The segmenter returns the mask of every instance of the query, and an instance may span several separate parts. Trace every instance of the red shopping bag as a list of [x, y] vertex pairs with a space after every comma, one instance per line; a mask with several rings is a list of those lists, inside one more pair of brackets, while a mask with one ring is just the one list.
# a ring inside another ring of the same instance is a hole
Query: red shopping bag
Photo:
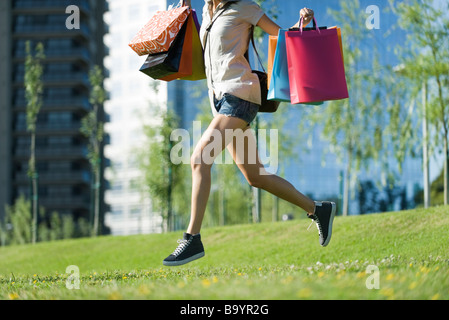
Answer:
[[138, 33], [132, 40], [129, 45], [139, 56], [163, 52], [167, 52], [175, 39], [181, 28], [188, 18], [190, 13], [189, 7], [185, 6], [165, 11], [158, 11], [142, 29]]
[[323, 101], [347, 99], [349, 97], [344, 67], [338, 33], [338, 29], [330, 29], [320, 30], [317, 26], [315, 20], [315, 30], [307, 31], [303, 31], [302, 21], [300, 31], [292, 31], [286, 32], [286, 42], [288, 62], [291, 99], [292, 104], [310, 103]]

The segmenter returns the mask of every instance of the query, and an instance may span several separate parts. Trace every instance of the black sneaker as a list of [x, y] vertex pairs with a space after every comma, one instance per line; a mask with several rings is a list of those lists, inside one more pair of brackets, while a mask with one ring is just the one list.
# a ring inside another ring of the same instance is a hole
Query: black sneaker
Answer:
[[168, 266], [180, 266], [201, 258], [205, 256], [204, 248], [202, 243], [200, 234], [194, 236], [185, 232], [182, 240], [178, 240], [179, 245], [175, 251], [168, 257], [163, 261], [163, 265]]
[[321, 246], [326, 247], [329, 243], [331, 239], [332, 233], [332, 229], [333, 221], [335, 217], [336, 213], [336, 204], [332, 202], [315, 202], [316, 206], [315, 213], [309, 216], [316, 224], [319, 231], [320, 243]]

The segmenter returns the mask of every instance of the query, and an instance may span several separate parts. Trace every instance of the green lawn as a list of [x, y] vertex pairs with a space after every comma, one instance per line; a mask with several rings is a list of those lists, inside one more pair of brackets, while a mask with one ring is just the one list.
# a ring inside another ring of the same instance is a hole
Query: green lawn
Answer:
[[[198, 299], [213, 300], [246, 299], [263, 300], [286, 299], [449, 299], [449, 207], [437, 207], [427, 210], [422, 209], [392, 213], [350, 217], [339, 217], [335, 219], [333, 239], [327, 248], [320, 248], [316, 228], [306, 231], [310, 221], [306, 219], [286, 222], [204, 229], [202, 235], [207, 257], [182, 267], [170, 268], [162, 266], [162, 260], [175, 249], [177, 239], [182, 237], [182, 232], [167, 234], [73, 240], [39, 244], [35, 246], [20, 246], [0, 248], [0, 299]], [[66, 288], [67, 273], [66, 268], [71, 265], [78, 266], [81, 276], [80, 290], [70, 290]], [[375, 284], [378, 279], [378, 289], [368, 289], [366, 284]], [[379, 272], [372, 274], [368, 266], [375, 266]]]

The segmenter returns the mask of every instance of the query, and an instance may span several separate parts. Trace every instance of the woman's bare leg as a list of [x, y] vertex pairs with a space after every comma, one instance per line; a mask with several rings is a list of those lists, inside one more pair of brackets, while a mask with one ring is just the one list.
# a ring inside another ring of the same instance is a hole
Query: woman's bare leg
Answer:
[[[264, 167], [260, 162], [256, 140], [252, 131], [248, 132], [246, 130], [250, 130], [250, 128], [246, 128], [245, 133], [246, 138], [244, 148], [238, 148], [235, 138], [233, 144], [229, 144], [227, 148], [232, 155], [234, 160], [245, 177], [251, 186], [262, 189], [305, 210], [308, 213], [314, 213], [315, 209], [315, 202], [301, 193], [290, 183], [284, 179], [276, 175], [271, 174], [265, 171]], [[253, 161], [249, 161], [249, 159], [254, 159]]]
[[191, 218], [187, 233], [194, 235], [200, 233], [201, 227], [210, 193], [211, 183], [211, 169], [213, 162], [221, 153], [231, 141], [226, 141], [226, 130], [234, 130], [239, 129], [243, 130], [247, 126], [246, 122], [238, 118], [221, 115], [217, 115], [213, 120], [196, 147], [191, 158], [192, 178]]

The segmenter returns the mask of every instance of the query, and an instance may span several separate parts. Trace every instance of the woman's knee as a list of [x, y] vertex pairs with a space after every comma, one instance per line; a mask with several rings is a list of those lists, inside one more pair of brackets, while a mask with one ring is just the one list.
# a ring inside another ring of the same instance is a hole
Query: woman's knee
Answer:
[[259, 174], [255, 174], [251, 175], [247, 175], [246, 178], [250, 186], [256, 188], [260, 189], [264, 189], [265, 183], [265, 177]]
[[210, 170], [211, 166], [211, 165], [205, 162], [202, 156], [202, 153], [200, 149], [194, 151], [191, 157], [191, 168], [193, 172], [201, 172], [205, 170]]

